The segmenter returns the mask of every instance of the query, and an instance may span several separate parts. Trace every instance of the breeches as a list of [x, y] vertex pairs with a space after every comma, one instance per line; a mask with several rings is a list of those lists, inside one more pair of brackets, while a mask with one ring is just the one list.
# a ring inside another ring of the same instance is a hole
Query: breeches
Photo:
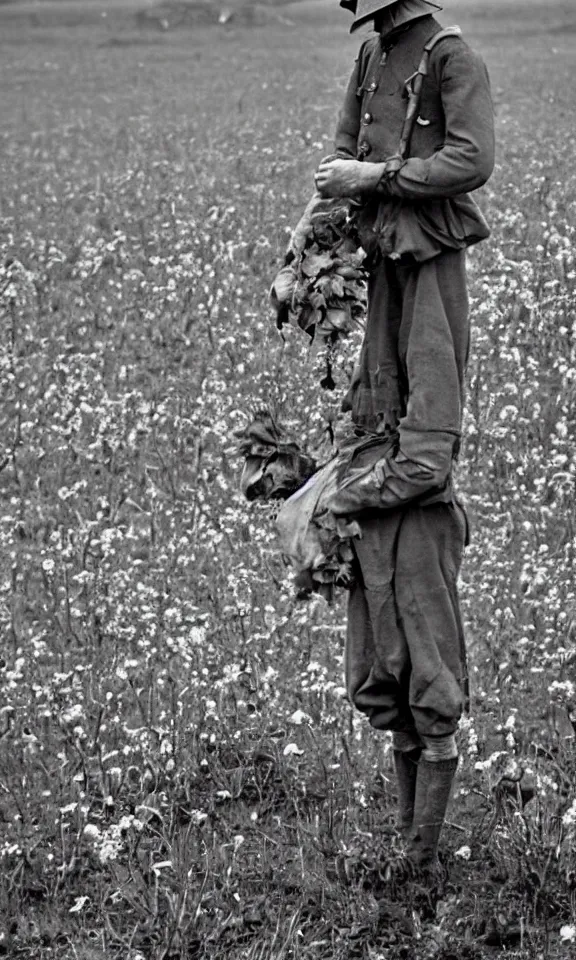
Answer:
[[385, 258], [372, 270], [369, 283], [369, 302], [366, 332], [355, 378], [345, 399], [344, 408], [352, 411], [352, 418], [359, 427], [380, 432], [384, 424], [396, 430], [399, 420], [404, 443], [431, 430], [457, 436], [460, 431], [464, 374], [469, 348], [469, 325], [465, 251], [448, 251], [427, 262], [401, 264]]
[[465, 644], [457, 590], [457, 582], [468, 525], [463, 510], [454, 503], [438, 503], [428, 506], [409, 505], [401, 509], [364, 514], [360, 520], [362, 538], [354, 540], [358, 580], [350, 593], [345, 664], [347, 689], [353, 704], [368, 716], [374, 728], [396, 731], [416, 730], [421, 736], [444, 736], [454, 733], [468, 696]]

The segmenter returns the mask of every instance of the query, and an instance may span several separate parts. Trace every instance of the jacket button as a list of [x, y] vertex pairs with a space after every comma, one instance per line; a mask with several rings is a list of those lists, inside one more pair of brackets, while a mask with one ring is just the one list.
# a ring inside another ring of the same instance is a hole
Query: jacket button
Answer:
[[369, 84], [367, 91], [372, 93], [376, 91], [378, 87], [378, 86], [377, 82], [373, 81]]
[[363, 117], [363, 123], [367, 125], [368, 124], [369, 124], [373, 121], [373, 117], [371, 113], [370, 112], [366, 112]]
[[370, 144], [366, 141], [362, 141], [358, 147], [358, 152], [360, 156], [365, 156], [369, 154], [371, 150]]

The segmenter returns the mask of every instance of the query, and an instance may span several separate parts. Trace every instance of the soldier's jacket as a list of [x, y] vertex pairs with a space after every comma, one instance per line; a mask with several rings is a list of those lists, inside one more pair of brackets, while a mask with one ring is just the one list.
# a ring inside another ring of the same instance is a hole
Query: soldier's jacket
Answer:
[[[390, 205], [395, 217], [401, 212], [392, 249], [383, 252], [399, 254], [411, 253], [418, 260], [426, 260], [445, 249], [459, 249], [489, 236], [489, 230], [476, 204], [468, 194], [484, 184], [492, 173], [494, 162], [494, 116], [488, 75], [482, 59], [458, 36], [441, 39], [431, 52], [428, 73], [424, 80], [418, 118], [414, 128], [409, 157], [395, 177], [381, 185], [378, 196], [368, 202], [368, 220], [382, 214], [382, 200]], [[335, 139], [335, 150], [340, 156], [382, 162], [397, 154], [407, 107], [406, 81], [417, 71], [426, 42], [442, 29], [433, 16], [426, 16], [382, 39], [377, 35], [365, 40], [357, 58], [339, 117]], [[367, 69], [375, 57], [381, 61], [376, 71]]]

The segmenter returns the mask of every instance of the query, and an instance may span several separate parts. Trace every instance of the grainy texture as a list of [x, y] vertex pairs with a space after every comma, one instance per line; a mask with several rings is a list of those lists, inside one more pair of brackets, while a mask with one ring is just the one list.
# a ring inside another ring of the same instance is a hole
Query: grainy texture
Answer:
[[296, 604], [274, 546], [269, 509], [246, 504], [238, 491], [240, 463], [229, 457], [234, 435], [267, 403], [315, 457], [325, 455], [357, 344], [352, 342], [333, 357], [334, 394], [319, 394], [316, 364], [296, 330], [280, 341], [267, 306], [268, 285], [310, 191], [312, 171], [328, 145], [357, 44], [346, 36], [347, 16], [311, 0], [258, 13], [259, 27], [146, 25], [131, 5], [48, 1], [0, 6], [0, 621], [3, 643], [0, 683], [0, 954], [12, 958], [317, 960], [508, 957], [566, 959], [575, 948], [574, 853], [576, 759], [569, 712], [575, 707], [574, 432], [576, 426], [574, 38], [576, 19], [571, 2], [527, 3], [449, 4], [442, 22], [458, 22], [489, 64], [498, 110], [499, 168], [479, 199], [495, 233], [470, 256], [474, 334], [464, 447], [458, 474], [475, 522], [461, 583], [472, 672], [472, 718], [462, 726], [459, 790], [445, 838], [451, 885], [428, 903], [412, 886], [399, 892], [383, 867], [397, 856], [391, 749], [345, 702], [342, 685], [344, 605]]

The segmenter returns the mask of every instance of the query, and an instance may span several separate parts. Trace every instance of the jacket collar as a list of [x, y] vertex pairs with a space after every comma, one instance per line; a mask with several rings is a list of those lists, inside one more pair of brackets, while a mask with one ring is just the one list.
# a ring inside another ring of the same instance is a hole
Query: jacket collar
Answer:
[[386, 7], [385, 7], [377, 14], [378, 20], [381, 24], [380, 28], [385, 34], [408, 23], [413, 20], [428, 15], [433, 15], [442, 9], [441, 4], [436, 3], [435, 0], [400, 0]]
[[442, 28], [439, 22], [430, 14], [424, 14], [407, 22], [402, 24], [388, 32], [384, 32], [380, 34], [380, 42], [383, 50], [388, 51], [410, 35], [410, 39], [415, 39], [423, 45], [437, 32]]

